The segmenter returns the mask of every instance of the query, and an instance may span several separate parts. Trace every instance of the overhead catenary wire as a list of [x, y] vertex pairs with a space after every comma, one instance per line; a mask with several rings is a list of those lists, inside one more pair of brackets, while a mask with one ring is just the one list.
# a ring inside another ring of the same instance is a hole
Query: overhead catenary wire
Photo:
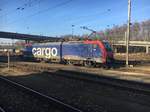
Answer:
[[[0, 17], [5, 16], [7, 16], [15, 13], [19, 11], [23, 11], [27, 8], [31, 7], [31, 3], [32, 5], [32, 7], [37, 4], [37, 3], [34, 2], [39, 2], [38, 3], [45, 1], [43, 0], [31, 0], [33, 1], [28, 1], [28, 2], [23, 4], [23, 5], [18, 6], [14, 9], [9, 12], [5, 12], [7, 13], [1, 15]], [[34, 3], [34, 5], [32, 4]]]
[[[86, 23], [85, 20], [87, 21], [88, 20], [94, 19], [92, 18], [95, 16], [107, 14], [112, 10], [110, 9], [106, 9], [108, 10], [105, 10], [101, 12], [99, 12], [95, 14], [87, 15], [78, 17], [74, 19], [73, 19], [69, 21], [73, 23], [72, 24], [78, 25], [76, 24], [80, 25], [82, 25], [78, 23], [84, 21], [82, 22]], [[83, 23], [82, 24], [83, 26]]]
[[[95, 20], [94, 16], [99, 16], [97, 17], [104, 16], [104, 14], [106, 14], [110, 12], [108, 11], [112, 11], [113, 8], [108, 9], [110, 8], [103, 10], [105, 11], [96, 12], [98, 13], [93, 12], [92, 14], [86, 15], [82, 15], [74, 18], [68, 19], [70, 18], [66, 18], [67, 22], [70, 22], [70, 24], [73, 24], [77, 26], [83, 26], [81, 25], [87, 26], [87, 25], [91, 27], [93, 24], [90, 24], [90, 22], [94, 22]], [[19, 18], [15, 20], [10, 21], [10, 23], [8, 20], [8, 25], [11, 24], [18, 23], [16, 22], [27, 20], [34, 16], [35, 16], [48, 11], [51, 10], [52, 10], [63, 5], [63, 3], [70, 1], [71, 1], [73, 0], [69, 0], [65, 1], [61, 3], [59, 3], [54, 6], [47, 7], [47, 8], [36, 12], [31, 14], [24, 17]], [[31, 27], [29, 26], [25, 27], [28, 29]], [[26, 9], [25, 7], [24, 11]], [[21, 11], [22, 10], [18, 9], [19, 10]], [[97, 20], [100, 21], [100, 20], [101, 19]], [[61, 24], [58, 25], [61, 26]], [[37, 0], [33, 0], [35, 1]], [[22, 12], [23, 14], [23, 11]], [[62, 19], [61, 20], [62, 22]]]
[[[82, 22], [83, 21], [84, 23], [86, 23], [87, 20], [89, 24], [89, 20], [92, 20], [95, 19], [93, 17], [97, 16], [99, 17], [105, 14], [108, 14], [108, 13], [110, 14], [113, 11], [114, 8], [116, 8], [116, 7], [120, 7], [120, 5], [116, 5], [112, 7], [109, 7], [103, 11], [100, 11], [101, 12], [93, 13], [93, 14], [89, 14], [89, 15], [82, 15], [82, 16], [74, 17], [73, 19], [72, 18], [67, 18], [68, 21], [70, 22], [72, 22], [71, 24], [79, 25], [82, 26], [85, 25], [85, 24], [82, 23], [81, 25], [80, 22]], [[121, 4], [122, 8], [124, 6], [124, 4]], [[99, 9], [100, 10], [100, 9]], [[87, 25], [87, 24], [86, 25]]]
[[33, 6], [38, 4], [44, 1], [45, 0], [32, 0], [34, 1], [29, 1], [29, 3], [25, 3], [25, 4], [21, 6], [16, 8], [16, 10], [24, 10], [29, 7], [33, 7]]
[[13, 24], [17, 22], [22, 21], [24, 19], [28, 19], [32, 17], [40, 14], [46, 12], [57, 8], [65, 5], [73, 1], [74, 0], [69, 0], [62, 2], [55, 5], [47, 8], [34, 13], [25, 17], [20, 18], [13, 21], [7, 24]]
[[[106, 15], [105, 16], [107, 15], [105, 14], [109, 15], [107, 14], [111, 14], [111, 13], [114, 9], [114, 8], [122, 6], [123, 8], [125, 4], [120, 4], [122, 5], [117, 5], [114, 7], [115, 6], [111, 7], [110, 7], [104, 10], [105, 11], [98, 12], [94, 14], [95, 13], [83, 16], [74, 17], [73, 19], [69, 19], [68, 17], [68, 21], [72, 23], [69, 24], [75, 24], [77, 26], [84, 26], [87, 25], [85, 26], [89, 25], [87, 26], [91, 26], [90, 23], [90, 22], [94, 22], [95, 20], [96, 19], [92, 17], [98, 16], [98, 17]], [[83, 24], [80, 24], [81, 23]]]
[[[65, 18], [64, 17], [64, 21], [66, 21], [72, 25], [79, 26], [84, 26], [85, 24], [82, 23], [81, 25], [80, 22], [87, 22], [85, 21], [93, 19], [93, 16], [103, 15], [104, 14], [108, 14], [106, 13], [111, 11], [111, 9], [106, 9], [106, 10], [99, 12], [86, 15], [79, 16], [72, 18], [67, 18], [69, 17]], [[61, 25], [62, 24], [58, 25], [61, 26]], [[86, 26], [87, 26], [88, 25], [86, 25]]]
[[[108, 9], [102, 12], [98, 12], [94, 14], [85, 15], [77, 17], [70, 19], [71, 18], [66, 18], [67, 23], [68, 22], [73, 22], [70, 24], [74, 24], [78, 25], [75, 23], [79, 23], [81, 21], [82, 22], [83, 21], [85, 23], [86, 20], [89, 19], [91, 20], [93, 17], [94, 16], [102, 15], [112, 10], [112, 8], [109, 9], [108, 7]], [[8, 24], [13, 24], [22, 20], [24, 20], [39, 14], [43, 12], [45, 12], [51, 9], [48, 9], [52, 7], [49, 7], [49, 8], [39, 11], [33, 14], [29, 15], [28, 16], [17, 19], [11, 22], [8, 22]], [[67, 0], [69, 1], [65, 1], [64, 4], [66, 2], [73, 1], [71, 0]], [[58, 4], [58, 5], [62, 5], [64, 3], [60, 4], [62, 3]], [[81, 25], [80, 23], [79, 25]], [[82, 24], [84, 25], [86, 24]], [[56, 6], [57, 8], [57, 5]], [[54, 7], [55, 9], [55, 6]]]

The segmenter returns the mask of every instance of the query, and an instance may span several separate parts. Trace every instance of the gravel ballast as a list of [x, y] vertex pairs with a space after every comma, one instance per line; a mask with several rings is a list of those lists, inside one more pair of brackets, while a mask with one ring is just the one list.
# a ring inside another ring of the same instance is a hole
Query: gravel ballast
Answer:
[[115, 89], [117, 88], [111, 88], [104, 85], [101, 85], [97, 83], [91, 83], [86, 81], [73, 78], [55, 75], [54, 73], [41, 73], [39, 74], [35, 74], [24, 76], [14, 76], [10, 77], [10, 75], [8, 78], [12, 79], [27, 86], [43, 93], [61, 100], [67, 103], [76, 107], [78, 107], [87, 112], [128, 112], [149, 112], [150, 110], [150, 98], [147, 96], [126, 91], [120, 90]]

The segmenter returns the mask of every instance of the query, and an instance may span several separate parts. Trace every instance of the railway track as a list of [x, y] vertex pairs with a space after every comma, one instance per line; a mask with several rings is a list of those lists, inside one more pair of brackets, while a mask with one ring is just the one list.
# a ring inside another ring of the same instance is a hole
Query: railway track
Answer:
[[22, 62], [24, 63], [15, 63], [12, 65], [23, 70], [36, 71], [49, 72], [51, 73], [53, 71], [57, 71], [53, 74], [60, 76], [66, 77], [73, 78], [80, 80], [84, 80], [91, 83], [92, 81], [92, 83], [96, 83], [106, 86], [120, 89], [121, 90], [132, 91], [130, 92], [136, 93], [134, 92], [147, 95], [150, 95], [150, 85], [148, 84], [147, 84], [140, 82], [131, 81], [119, 79], [115, 79], [107, 76], [98, 76], [94, 74], [88, 73], [86, 70], [86, 69], [76, 72], [77, 71], [65, 70], [60, 70], [58, 71], [53, 68], [49, 67], [51, 66], [45, 65], [44, 66], [37, 64], [39, 63], [30, 64], [32, 63], [26, 63]]
[[120, 89], [124, 89], [136, 92], [141, 92], [145, 93], [150, 94], [150, 85], [148, 84], [147, 84], [140, 82], [125, 80], [112, 78], [107, 76], [100, 76], [99, 74], [99, 76], [94, 73], [89, 73], [87, 69], [82, 69], [77, 71], [73, 70], [74, 71], [70, 70], [65, 70], [61, 69], [61, 67], [60, 66], [60, 70], [57, 71], [58, 68], [54, 68], [50, 66], [46, 65], [42, 66], [44, 65], [40, 65], [37, 63], [26, 63], [22, 62], [24, 63], [15, 63], [12, 65], [22, 70], [31, 71], [49, 72], [54, 72], [52, 71], [56, 72], [53, 74], [57, 74], [59, 77], [60, 75], [66, 77], [74, 78], [82, 80], [84, 80], [95, 83], [99, 83], [101, 84], [120, 88]]
[[1, 106], [0, 108], [0, 112], [6, 112]]
[[[59, 111], [55, 111], [58, 112], [83, 112], [83, 111], [79, 109], [65, 103], [59, 100], [49, 96], [43, 94], [39, 92], [27, 87], [23, 85], [13, 81], [5, 77], [0, 76], [0, 80], [1, 80], [7, 83], [8, 85], [9, 83], [9, 86], [17, 88], [20, 92], [20, 90], [24, 91], [24, 92], [37, 97], [40, 99], [43, 99], [47, 101], [54, 106], [55, 106], [55, 109]], [[0, 112], [6, 112], [5, 110], [0, 107]]]
[[[115, 92], [118, 91], [122, 91], [121, 93], [125, 92], [124, 93], [123, 95], [118, 94], [118, 96], [116, 95], [114, 95], [116, 98], [119, 97], [119, 100], [125, 100], [126, 104], [130, 103], [134, 105], [143, 106], [150, 107], [150, 88], [149, 90], [150, 85], [142, 83], [140, 83], [129, 81], [122, 80], [110, 78], [111, 77], [99, 76], [93, 75], [86, 73], [81, 72], [65, 71], [61, 70], [61, 71], [50, 72], [54, 70], [51, 67], [47, 66], [42, 66], [37, 63], [38, 64], [32, 64], [28, 65], [27, 63], [24, 63], [20, 64], [14, 65], [19, 68], [19, 67], [24, 70], [42, 71], [48, 71], [46, 72], [42, 72], [41, 75], [42, 76], [45, 74], [52, 75], [51, 79], [54, 76], [63, 77], [64, 79], [75, 80], [78, 82], [85, 82], [89, 84], [91, 87], [91, 83], [93, 86], [94, 84], [99, 86], [103, 88], [110, 88], [116, 90]], [[96, 91], [94, 93], [98, 96], [102, 94]], [[87, 93], [91, 93], [94, 91], [89, 89], [88, 89]], [[114, 91], [110, 91], [113, 93], [108, 93], [109, 95], [114, 94]], [[40, 88], [38, 84], [37, 90], [39, 88]], [[103, 96], [107, 98], [107, 95], [105, 95]], [[105, 109], [104, 107], [104, 110], [107, 110], [107, 108]], [[51, 77], [47, 77], [45, 78], [49, 78]], [[148, 112], [150, 111], [146, 111], [144, 112]], [[61, 77], [60, 79], [57, 80], [61, 80]], [[39, 83], [39, 82], [40, 81], [36, 82]], [[109, 98], [112, 99], [112, 98], [113, 97]], [[121, 98], [124, 97], [126, 98]], [[110, 112], [112, 111], [107, 111]], [[140, 112], [142, 111], [137, 111]], [[52, 85], [54, 85], [53, 83]], [[48, 94], [47, 96], [49, 96]], [[121, 102], [123, 101], [119, 101]], [[38, 79], [39, 81], [39, 78]], [[105, 102], [105, 99], [104, 100]]]
[[[147, 93], [139, 92], [135, 92], [133, 89], [133, 91], [118, 87], [110, 86], [102, 84], [96, 83], [96, 84], [89, 82], [88, 82], [84, 80], [84, 82], [88, 83], [87, 87], [86, 85], [85, 87], [81, 89], [80, 87], [78, 88], [75, 87], [77, 92], [77, 93], [75, 94], [81, 96], [79, 95], [83, 93], [78, 92], [79, 90], [82, 91], [82, 89], [83, 89], [84, 92], [84, 88], [88, 88], [88, 90], [86, 90], [86, 93], [90, 94], [94, 92], [91, 97], [95, 97], [95, 96], [100, 99], [98, 101], [97, 103], [100, 104], [103, 102], [105, 102], [101, 109], [104, 110], [109, 110], [107, 112], [126, 112], [127, 110], [124, 111], [122, 110], [126, 108], [123, 106], [130, 105], [135, 105], [139, 106], [135, 108], [140, 108], [140, 106], [144, 107], [145, 108], [150, 107], [150, 103], [149, 105], [150, 100], [149, 97], [150, 95], [147, 95]], [[38, 79], [37, 83], [30, 80], [30, 83], [31, 81], [33, 85], [29, 85], [33, 88], [35, 88], [35, 90], [41, 90], [41, 92], [45, 92], [43, 93], [49, 96], [51, 93], [45, 91], [48, 91], [43, 88], [44, 87], [45, 87], [48, 89], [49, 89], [48, 85], [46, 86], [46, 84], [41, 84], [37, 85], [39, 83], [41, 83], [40, 80], [40, 79], [37, 75]], [[67, 86], [69, 83], [70, 85], [72, 84], [68, 82], [68, 84], [61, 88], [63, 88], [61, 91], [65, 91], [63, 93], [63, 94], [67, 94], [66, 96], [69, 101], [74, 101], [74, 103], [78, 102], [78, 98], [73, 99], [75, 98], [73, 96], [69, 97], [68, 96], [69, 94], [74, 94], [75, 90], [71, 90], [74, 92], [72, 93], [72, 92], [68, 94], [66, 93], [68, 89], [66, 91], [65, 86]], [[57, 86], [63, 85], [62, 84], [60, 80], [62, 80], [62, 78], [60, 78], [58, 82], [55, 83], [50, 82], [48, 83], [47, 84], [51, 85], [52, 89], [56, 89], [57, 93], [53, 93], [56, 94], [56, 97], [60, 97], [60, 91], [59, 91], [57, 91]], [[120, 111], [109, 111], [114, 109], [111, 108], [111, 109], [105, 107], [104, 105], [114, 105], [115, 106], [119, 104], [121, 104], [121, 106]], [[44, 73], [40, 75], [41, 79], [42, 80], [46, 78], [50, 78], [49, 82], [50, 81], [53, 81], [56, 74], [48, 74], [47, 72], [48, 75], [53, 75], [51, 76], [45, 77], [42, 75], [47, 74], [45, 73]], [[64, 75], [63, 78], [63, 79], [67, 79], [66, 78], [70, 80], [79, 80], [75, 82], [75, 85], [78, 85], [79, 82], [82, 82], [83, 85], [83, 79], [79, 79], [75, 78], [67, 77], [64, 78]], [[100, 90], [99, 91], [100, 87], [105, 88], [110, 88], [110, 90], [106, 92], [103, 93], [104, 89]], [[144, 111], [144, 108], [143, 111], [138, 111], [132, 110], [133, 108], [130, 110], [137, 112], [150, 112], [148, 111]], [[84, 107], [86, 103], [84, 101], [84, 104], [82, 101], [83, 110], [86, 108]], [[96, 86], [94, 90], [93, 86], [91, 90], [91, 84]], [[93, 112], [104, 112], [106, 111], [100, 111], [101, 110], [97, 111], [91, 111]], [[120, 94], [118, 94], [118, 91], [121, 91]], [[59, 81], [60, 85], [57, 85], [57, 84]], [[86, 99], [85, 101], [87, 100], [88, 101], [90, 99]], [[113, 99], [111, 102], [108, 101]], [[83, 95], [87, 96], [85, 93]], [[93, 100], [95, 98], [92, 98], [92, 102]], [[90, 110], [86, 112], [91, 112]], [[36, 85], [38, 86], [36, 88], [35, 85]], [[107, 101], [109, 102], [105, 101], [105, 100], [109, 100]], [[109, 103], [113, 103], [113, 104], [109, 104]], [[20, 79], [17, 80], [20, 81]], [[65, 82], [67, 81], [65, 80], [64, 80]], [[54, 86], [55, 84], [56, 86], [56, 87]], [[93, 105], [92, 109], [94, 107]], [[97, 91], [92, 91], [95, 90]], [[62, 76], [58, 76], [60, 77]], [[43, 81], [45, 82], [45, 80]], [[39, 86], [41, 85], [41, 87]], [[54, 87], [52, 87], [53, 85]], [[81, 106], [80, 108], [82, 108]], [[32, 78], [33, 80], [33, 77]], [[21, 82], [22, 84], [22, 81]], [[120, 95], [121, 94], [123, 95]], [[64, 96], [63, 97], [64, 99]], [[88, 108], [88, 105], [87, 106]]]

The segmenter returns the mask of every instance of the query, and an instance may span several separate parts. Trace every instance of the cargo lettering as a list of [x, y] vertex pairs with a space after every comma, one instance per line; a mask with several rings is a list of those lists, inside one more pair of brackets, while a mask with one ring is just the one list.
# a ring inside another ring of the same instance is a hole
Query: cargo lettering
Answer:
[[58, 50], [57, 52], [57, 48], [53, 47], [55, 48], [32, 48], [32, 54], [35, 56], [44, 56], [46, 58], [50, 58], [52, 56], [53, 57], [57, 56]]

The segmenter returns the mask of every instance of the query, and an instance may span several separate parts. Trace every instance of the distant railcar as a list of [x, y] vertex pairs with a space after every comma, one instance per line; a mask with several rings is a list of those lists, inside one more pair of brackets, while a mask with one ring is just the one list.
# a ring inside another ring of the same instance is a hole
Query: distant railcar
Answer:
[[42, 61], [58, 62], [62, 63], [71, 64], [81, 64], [87, 66], [91, 66], [99, 64], [103, 64], [112, 63], [113, 59], [113, 52], [111, 47], [108, 41], [91, 40], [87, 40], [85, 41], [79, 41], [61, 42], [56, 42], [40, 43], [34, 44], [30, 46], [27, 46], [24, 51], [24, 57], [34, 57], [34, 59]]

